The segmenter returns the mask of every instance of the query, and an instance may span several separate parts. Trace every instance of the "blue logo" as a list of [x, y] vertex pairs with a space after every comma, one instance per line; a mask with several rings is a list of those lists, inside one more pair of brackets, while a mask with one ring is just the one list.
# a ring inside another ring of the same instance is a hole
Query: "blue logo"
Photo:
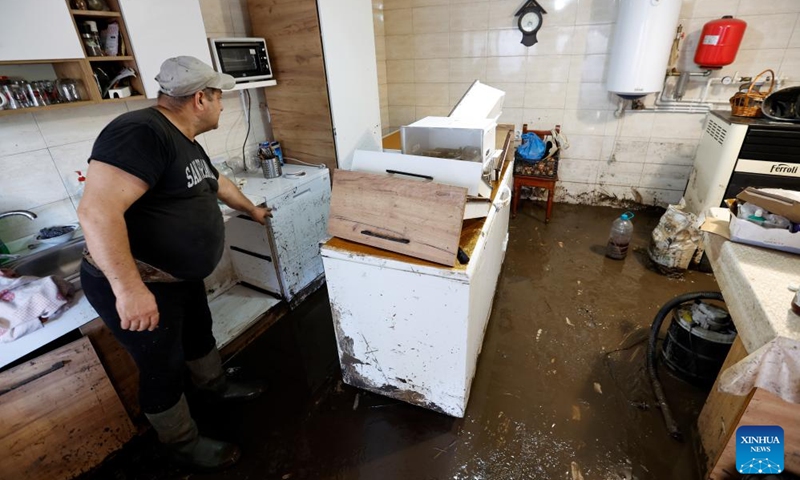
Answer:
[[736, 459], [738, 472], [744, 474], [777, 474], [782, 472], [784, 468], [784, 430], [778, 426], [740, 426], [736, 432]]

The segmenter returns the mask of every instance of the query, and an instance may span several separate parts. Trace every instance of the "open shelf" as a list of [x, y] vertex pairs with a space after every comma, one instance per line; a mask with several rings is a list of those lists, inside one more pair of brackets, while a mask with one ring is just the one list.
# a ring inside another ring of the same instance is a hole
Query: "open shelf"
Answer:
[[237, 83], [232, 90], [234, 91], [247, 89], [268, 87], [277, 85], [277, 81], [273, 79], [269, 80], [249, 82]]
[[12, 110], [0, 110], [0, 117], [16, 114], [31, 113], [54, 110], [79, 106], [91, 105], [96, 103], [98, 103], [90, 100], [85, 100], [81, 101], [71, 102], [35, 107], [23, 108]]
[[99, 62], [120, 61], [127, 61], [135, 59], [131, 56], [99, 56], [95, 57], [86, 57], [91, 62]]
[[118, 18], [122, 16], [119, 12], [107, 11], [76, 10], [71, 8], [70, 12], [75, 16], [91, 17]]

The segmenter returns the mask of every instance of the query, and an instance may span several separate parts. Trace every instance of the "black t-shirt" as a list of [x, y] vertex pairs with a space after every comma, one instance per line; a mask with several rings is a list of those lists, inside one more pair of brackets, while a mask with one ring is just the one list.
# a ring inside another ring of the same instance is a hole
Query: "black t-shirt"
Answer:
[[161, 269], [180, 279], [192, 280], [203, 279], [213, 271], [220, 259], [224, 248], [224, 222], [217, 202], [218, 174], [204, 150], [196, 141], [191, 141], [155, 108], [146, 108], [121, 115], [104, 128], [95, 142], [90, 160], [95, 160], [112, 165], [141, 179], [149, 185], [149, 190], [128, 209], [125, 216], [132, 254], [137, 259]]

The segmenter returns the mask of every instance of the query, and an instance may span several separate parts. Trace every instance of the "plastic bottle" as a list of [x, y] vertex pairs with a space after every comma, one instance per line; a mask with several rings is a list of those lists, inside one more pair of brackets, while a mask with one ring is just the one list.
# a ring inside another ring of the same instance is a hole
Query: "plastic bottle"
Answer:
[[612, 259], [621, 260], [625, 258], [627, 254], [633, 231], [633, 225], [630, 220], [635, 216], [631, 211], [624, 213], [612, 223], [606, 250], [606, 256]]
[[75, 200], [79, 203], [84, 192], [86, 177], [82, 173], [82, 171], [74, 171], [78, 175], [77, 180], [78, 184], [75, 195]]

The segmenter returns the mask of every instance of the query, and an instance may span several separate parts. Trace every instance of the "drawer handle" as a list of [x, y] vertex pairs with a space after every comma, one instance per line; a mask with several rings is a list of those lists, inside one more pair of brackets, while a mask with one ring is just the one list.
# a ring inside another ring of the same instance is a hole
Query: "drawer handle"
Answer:
[[434, 177], [426, 175], [417, 174], [413, 173], [387, 169], [386, 171], [388, 174], [392, 174], [403, 175], [419, 178], [425, 179], [430, 181], [434, 181]]
[[272, 263], [272, 258], [269, 256], [253, 252], [234, 246], [230, 246], [231, 250], [261, 259]]
[[405, 238], [393, 237], [377, 233], [367, 230], [363, 230], [359, 233], [369, 236], [386, 240], [404, 244], [409, 244], [410, 240]]
[[297, 198], [300, 196], [310, 192], [312, 190], [310, 189], [306, 189], [298, 193], [294, 194], [293, 197], [293, 198]]

